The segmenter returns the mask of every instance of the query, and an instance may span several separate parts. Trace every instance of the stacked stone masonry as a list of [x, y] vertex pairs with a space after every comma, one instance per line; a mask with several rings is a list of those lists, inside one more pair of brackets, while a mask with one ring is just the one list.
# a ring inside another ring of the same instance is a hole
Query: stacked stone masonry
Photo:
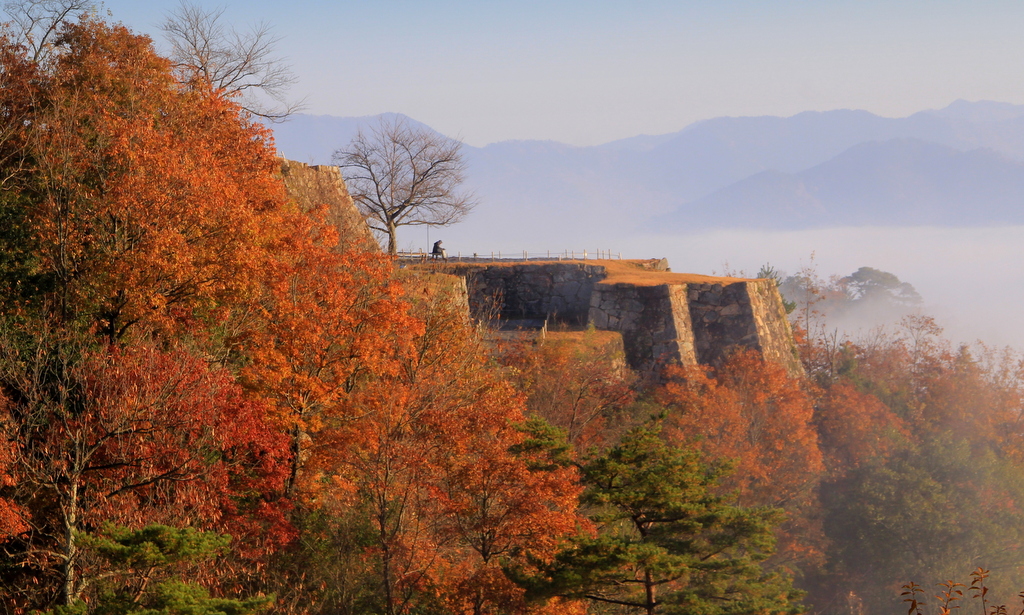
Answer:
[[504, 319], [537, 319], [579, 325], [591, 324], [597, 329], [621, 332], [627, 360], [635, 370], [658, 370], [666, 364], [718, 364], [737, 348], [753, 348], [767, 359], [782, 364], [792, 375], [803, 373], [796, 355], [791, 332], [778, 290], [772, 280], [744, 280], [728, 283], [668, 283], [660, 285], [642, 285], [604, 282], [607, 272], [604, 266], [573, 262], [506, 265], [456, 265], [450, 272], [466, 277], [471, 309], [476, 316], [499, 313]]
[[472, 312], [476, 318], [496, 313], [505, 319], [520, 320], [530, 319], [549, 320], [579, 325], [587, 324], [591, 298], [595, 284], [607, 276], [605, 267], [579, 263], [546, 263], [534, 265], [527, 264], [496, 267], [481, 265], [457, 265], [450, 268], [451, 272], [466, 278]]
[[694, 333], [685, 296], [686, 290], [675, 285], [645, 286], [618, 283], [596, 285], [589, 306], [589, 320], [597, 329], [618, 331], [622, 333], [627, 360], [633, 368], [646, 369], [674, 362], [686, 365], [697, 364]]
[[[513, 265], [459, 264], [448, 269], [462, 278], [451, 291], [452, 299], [462, 304], [468, 292], [469, 311], [477, 318], [499, 316], [506, 320], [536, 320], [581, 325], [621, 332], [627, 360], [634, 369], [657, 370], [665, 364], [716, 364], [736, 348], [751, 348], [795, 374], [803, 372], [794, 350], [790, 328], [776, 287], [772, 280], [745, 280], [728, 283], [669, 283], [658, 285], [604, 282], [609, 274], [603, 265], [575, 261], [571, 262], [522, 263]], [[326, 206], [326, 215], [339, 232], [341, 247], [380, 250], [365, 221], [355, 205], [337, 167], [308, 165], [281, 159], [281, 175], [289, 196], [303, 212]], [[668, 261], [661, 259], [640, 263], [640, 268], [649, 272], [669, 272]]]
[[303, 163], [280, 159], [281, 175], [288, 195], [298, 206], [301, 211], [307, 212], [320, 207], [326, 207], [325, 213], [328, 221], [337, 228], [342, 248], [354, 247], [360, 249], [378, 251], [379, 247], [363, 217], [349, 194], [338, 167], [318, 165], [309, 166]]

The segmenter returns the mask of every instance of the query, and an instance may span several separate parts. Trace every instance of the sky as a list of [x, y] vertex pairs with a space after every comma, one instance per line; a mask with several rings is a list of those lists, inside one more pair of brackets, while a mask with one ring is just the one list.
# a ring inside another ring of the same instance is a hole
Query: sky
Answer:
[[[635, 0], [629, 3], [600, 0], [334, 0], [199, 2], [202, 7], [225, 9], [223, 19], [242, 30], [259, 21], [271, 25], [299, 80], [292, 93], [306, 102], [305, 113], [347, 117], [399, 111], [474, 146], [512, 139], [553, 140], [584, 147], [641, 134], [663, 134], [678, 131], [694, 121], [720, 116], [793, 115], [805, 110], [864, 109], [883, 116], [900, 117], [925, 109], [943, 107], [958, 99], [1024, 103], [1024, 3], [1018, 0], [928, 1], [826, 0], [701, 1]], [[179, 5], [177, 0], [106, 0], [104, 6], [116, 20], [160, 40], [159, 23]]]

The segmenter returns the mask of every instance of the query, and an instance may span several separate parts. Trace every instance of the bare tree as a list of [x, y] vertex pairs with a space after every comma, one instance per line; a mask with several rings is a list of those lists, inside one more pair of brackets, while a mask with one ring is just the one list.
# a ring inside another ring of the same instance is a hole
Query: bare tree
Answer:
[[[171, 46], [170, 57], [183, 80], [199, 78], [217, 89], [240, 93], [242, 107], [254, 115], [273, 121], [281, 121], [302, 107], [302, 101], [290, 102], [286, 99], [287, 90], [298, 81], [285, 58], [275, 55], [275, 48], [280, 41], [266, 23], [256, 23], [247, 32], [240, 32], [221, 23], [224, 8], [206, 9], [185, 0], [169, 15], [161, 27]], [[267, 103], [260, 99], [260, 94], [274, 102]]]
[[344, 174], [351, 196], [367, 218], [371, 229], [387, 237], [389, 254], [397, 254], [396, 230], [400, 226], [425, 225], [446, 226], [462, 220], [476, 204], [474, 196], [458, 189], [464, 179], [465, 163], [460, 152], [461, 143], [425, 128], [412, 125], [402, 116], [383, 117], [367, 132], [360, 130], [347, 149], [338, 149], [332, 157], [335, 163], [347, 170]]
[[46, 62], [54, 48], [54, 40], [62, 24], [84, 13], [97, 11], [97, 4], [90, 0], [11, 0], [3, 4], [4, 12], [11, 18], [8, 28], [16, 42], [24, 45], [28, 51], [31, 60], [41, 64]]

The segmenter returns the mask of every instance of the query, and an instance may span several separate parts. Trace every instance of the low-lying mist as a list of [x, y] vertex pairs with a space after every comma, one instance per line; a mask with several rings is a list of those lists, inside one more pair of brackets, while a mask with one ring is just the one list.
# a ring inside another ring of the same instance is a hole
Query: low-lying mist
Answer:
[[[753, 277], [766, 262], [785, 274], [794, 274], [805, 267], [813, 267], [821, 278], [849, 275], [864, 265], [896, 274], [901, 281], [911, 283], [923, 297], [922, 312], [934, 317], [952, 343], [970, 343], [979, 340], [991, 345], [1024, 349], [1024, 253], [1024, 226], [983, 228], [881, 228], [869, 227], [792, 231], [727, 230], [679, 235], [647, 235], [630, 237], [621, 247], [624, 257], [667, 257], [674, 271], [701, 273], [742, 273]], [[842, 324], [852, 337], [882, 323], [872, 319]], [[881, 314], [877, 320], [892, 320]]]
[[[754, 276], [767, 263], [787, 276], [812, 267], [821, 279], [846, 276], [865, 266], [896, 274], [902, 282], [910, 283], [923, 297], [922, 312], [935, 318], [953, 344], [981, 341], [993, 346], [1010, 346], [1024, 351], [1024, 226], [953, 228], [929, 227], [855, 227], [790, 231], [746, 230], [696, 230], [691, 233], [639, 233], [627, 228], [609, 232], [608, 225], [592, 220], [592, 225], [535, 221], [531, 230], [487, 223], [472, 216], [466, 222], [446, 228], [402, 230], [400, 239], [403, 249], [421, 249], [442, 238], [450, 254], [513, 254], [528, 250], [533, 254], [572, 248], [579, 255], [585, 247], [591, 256], [599, 248], [627, 258], [667, 258], [674, 272]], [[841, 324], [852, 338], [901, 315], [871, 315], [856, 321], [827, 323], [834, 327]]]

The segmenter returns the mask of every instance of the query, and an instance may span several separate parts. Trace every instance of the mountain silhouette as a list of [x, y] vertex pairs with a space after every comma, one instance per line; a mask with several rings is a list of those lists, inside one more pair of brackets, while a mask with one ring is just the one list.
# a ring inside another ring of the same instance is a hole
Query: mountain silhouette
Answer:
[[[723, 117], [697, 122], [673, 134], [638, 136], [589, 147], [577, 147], [550, 141], [507, 141], [480, 147], [463, 146], [468, 165], [467, 187], [476, 193], [481, 203], [466, 221], [446, 231], [457, 239], [494, 246], [558, 246], [568, 242], [608, 245], [623, 234], [732, 227], [799, 228], [859, 225], [980, 225], [1024, 222], [1018, 211], [1024, 209], [1024, 104], [957, 101], [943, 109], [923, 111], [903, 118], [887, 118], [856, 110], [805, 112], [789, 117]], [[369, 125], [377, 117], [343, 118], [300, 114], [275, 128], [276, 145], [283, 156], [303, 162], [329, 165], [333, 151], [346, 146], [359, 127]]]

